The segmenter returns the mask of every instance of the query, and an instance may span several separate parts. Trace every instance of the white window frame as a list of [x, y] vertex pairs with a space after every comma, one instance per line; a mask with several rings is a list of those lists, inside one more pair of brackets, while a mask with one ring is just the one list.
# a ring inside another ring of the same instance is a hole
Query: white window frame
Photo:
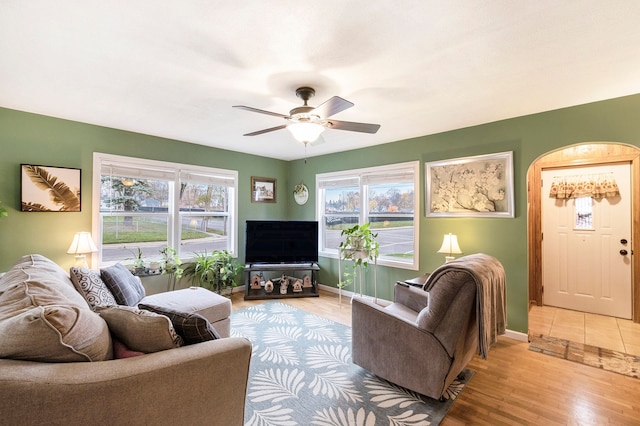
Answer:
[[[182, 176], [187, 176], [188, 183], [195, 180], [188, 177], [203, 175], [208, 176], [215, 175], [229, 183], [228, 187], [234, 189], [229, 193], [228, 208], [229, 225], [228, 248], [233, 257], [238, 257], [238, 171], [154, 160], [94, 152], [93, 157], [92, 212], [92, 234], [99, 251], [93, 254], [92, 264], [96, 265], [102, 257], [102, 238], [100, 201], [101, 203], [101, 179], [103, 163], [113, 163], [129, 169], [140, 169], [141, 171], [156, 170], [165, 178], [175, 183], [170, 188], [169, 201], [171, 205], [168, 213], [159, 213], [168, 217], [169, 223], [168, 238], [167, 245], [179, 252], [179, 245], [181, 241], [181, 226], [177, 226], [185, 214], [180, 212], [179, 203], [180, 180]], [[103, 262], [99, 266], [106, 266], [110, 262]], [[135, 212], [127, 215], [136, 216]], [[190, 260], [185, 258], [183, 253], [183, 260]]]
[[392, 176], [398, 172], [410, 170], [413, 175], [412, 179], [414, 187], [413, 232], [414, 237], [413, 246], [413, 258], [411, 263], [397, 260], [390, 256], [380, 256], [376, 262], [381, 265], [413, 270], [419, 270], [419, 244], [420, 200], [420, 161], [409, 162], [373, 167], [318, 174], [316, 176], [316, 218], [321, 228], [319, 235], [319, 255], [325, 257], [339, 259], [337, 247], [334, 249], [324, 248], [324, 234], [325, 218], [324, 210], [325, 206], [324, 193], [324, 188], [330, 185], [330, 181], [354, 182], [360, 187], [361, 201], [361, 206], [358, 219], [360, 224], [368, 223], [369, 209], [364, 206], [369, 198], [368, 187], [370, 182], [383, 183], [387, 178], [389, 182], [393, 182]]

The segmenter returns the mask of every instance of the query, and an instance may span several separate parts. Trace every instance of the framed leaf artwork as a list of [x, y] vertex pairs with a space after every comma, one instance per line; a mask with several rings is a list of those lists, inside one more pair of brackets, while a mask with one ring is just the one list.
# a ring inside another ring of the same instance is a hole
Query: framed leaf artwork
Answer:
[[81, 212], [81, 207], [81, 169], [21, 164], [21, 211], [26, 212]]

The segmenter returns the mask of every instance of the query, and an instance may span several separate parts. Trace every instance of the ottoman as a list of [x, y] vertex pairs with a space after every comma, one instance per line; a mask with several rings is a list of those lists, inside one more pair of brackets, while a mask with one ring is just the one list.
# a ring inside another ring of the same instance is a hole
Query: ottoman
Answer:
[[230, 326], [231, 302], [229, 299], [201, 287], [190, 287], [190, 288], [167, 292], [160, 293], [144, 297], [139, 303], [160, 306], [183, 312], [200, 314], [209, 321], [222, 338], [230, 336]]

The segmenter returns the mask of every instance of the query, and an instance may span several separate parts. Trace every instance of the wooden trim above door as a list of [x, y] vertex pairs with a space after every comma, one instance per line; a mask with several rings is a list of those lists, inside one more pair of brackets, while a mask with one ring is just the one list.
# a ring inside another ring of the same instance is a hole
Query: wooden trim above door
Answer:
[[[555, 151], [541, 157], [532, 164], [527, 173], [528, 266], [529, 270], [529, 296], [530, 304], [543, 305], [542, 271], [542, 234], [541, 211], [541, 174], [543, 169], [548, 169], [588, 165], [597, 165], [626, 162], [631, 164], [632, 212], [632, 254], [640, 239], [640, 197], [633, 195], [640, 186], [640, 151], [637, 147], [613, 143], [585, 143]], [[640, 324], [640, 286], [637, 282], [637, 277], [640, 273], [640, 253], [632, 255], [632, 297], [633, 321]]]

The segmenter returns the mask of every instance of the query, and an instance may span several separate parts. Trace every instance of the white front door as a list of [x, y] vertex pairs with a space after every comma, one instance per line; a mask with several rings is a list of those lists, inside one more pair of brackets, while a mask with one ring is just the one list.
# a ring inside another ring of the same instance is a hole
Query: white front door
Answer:
[[[632, 309], [631, 264], [631, 199], [630, 163], [565, 169], [542, 170], [543, 287], [543, 304], [580, 311], [631, 319]], [[620, 196], [597, 200], [590, 198], [576, 198], [561, 200], [548, 197], [553, 179], [560, 176], [595, 175], [611, 172], [620, 190]]]

